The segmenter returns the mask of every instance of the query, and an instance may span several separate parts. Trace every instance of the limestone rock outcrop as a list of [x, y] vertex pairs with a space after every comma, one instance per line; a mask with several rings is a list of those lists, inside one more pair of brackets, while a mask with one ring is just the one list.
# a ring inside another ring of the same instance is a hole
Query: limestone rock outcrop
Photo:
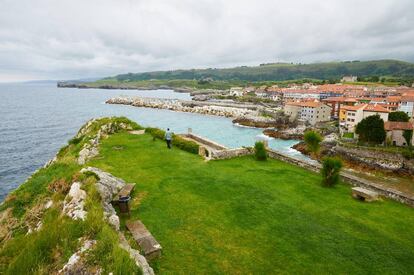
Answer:
[[72, 275], [73, 274], [101, 274], [101, 270], [100, 269], [96, 270], [91, 270], [91, 268], [87, 266], [85, 262], [84, 261], [84, 254], [88, 252], [96, 244], [96, 240], [87, 240], [83, 241], [82, 245], [79, 250], [74, 253], [69, 259], [67, 263], [63, 266], [63, 268], [58, 271], [58, 274]]
[[66, 197], [64, 201], [63, 209], [63, 213], [75, 220], [85, 220], [87, 213], [84, 209], [84, 205], [86, 197], [87, 196], [85, 191], [81, 189], [81, 183], [79, 182], [74, 182], [71, 187], [69, 192]]
[[99, 179], [96, 185], [97, 190], [102, 198], [102, 203], [105, 217], [110, 224], [117, 230], [119, 230], [119, 218], [116, 214], [115, 210], [111, 203], [114, 196], [118, 194], [121, 189], [126, 185], [125, 181], [99, 169], [94, 167], [88, 167], [81, 170], [82, 173], [91, 172], [97, 175]]

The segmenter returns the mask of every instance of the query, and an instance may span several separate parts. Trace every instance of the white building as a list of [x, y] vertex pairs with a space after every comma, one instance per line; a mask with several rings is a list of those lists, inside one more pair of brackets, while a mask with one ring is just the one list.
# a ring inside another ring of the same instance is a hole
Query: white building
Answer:
[[320, 92], [312, 90], [299, 90], [294, 89], [290, 90], [284, 90], [283, 93], [283, 98], [285, 101], [296, 100], [320, 100]]
[[379, 105], [359, 104], [361, 105], [349, 106], [344, 106], [343, 109], [346, 110], [346, 119], [344, 124], [347, 132], [354, 132], [356, 125], [360, 122], [365, 118], [374, 115], [379, 115], [384, 122], [388, 121], [389, 111], [385, 108]]
[[318, 122], [324, 122], [330, 120], [331, 107], [327, 105], [320, 102], [313, 102], [310, 101], [306, 102], [292, 102], [286, 104], [284, 110], [286, 115], [290, 116], [292, 120], [296, 119], [310, 123], [311, 125], [315, 125]]
[[407, 113], [408, 116], [412, 118], [414, 113], [414, 96], [402, 96], [400, 105], [398, 109], [398, 111], [402, 111], [406, 113]]
[[244, 94], [245, 93], [243, 88], [241, 87], [232, 87], [229, 92], [231, 96], [240, 97], [242, 97]]
[[341, 82], [357, 82], [357, 76], [344, 76], [341, 80]]

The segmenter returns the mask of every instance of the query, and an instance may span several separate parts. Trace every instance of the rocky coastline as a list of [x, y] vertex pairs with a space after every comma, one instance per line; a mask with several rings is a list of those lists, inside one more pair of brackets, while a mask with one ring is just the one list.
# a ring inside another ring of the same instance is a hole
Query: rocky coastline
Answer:
[[[303, 140], [303, 136], [305, 131], [306, 131], [306, 127], [302, 126], [298, 126], [294, 128], [287, 128], [285, 129], [277, 127], [277, 128], [281, 130], [271, 129], [266, 129], [262, 132], [266, 135], [270, 137], [286, 140], [290, 140], [294, 139], [299, 140]], [[295, 149], [297, 148], [291, 147]]]

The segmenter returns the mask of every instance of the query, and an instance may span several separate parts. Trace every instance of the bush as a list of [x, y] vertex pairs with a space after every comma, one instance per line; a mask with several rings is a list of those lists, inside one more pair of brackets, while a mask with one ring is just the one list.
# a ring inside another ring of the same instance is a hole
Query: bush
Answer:
[[254, 150], [255, 148], [255, 158], [260, 161], [264, 161], [267, 160], [267, 154], [265, 146], [263, 142], [256, 142], [255, 145]]
[[146, 127], [145, 132], [148, 133], [155, 138], [157, 138], [163, 140], [165, 135], [165, 131], [162, 130], [157, 128], [147, 128]]
[[308, 151], [312, 152], [312, 153], [316, 154], [319, 152], [320, 146], [320, 142], [322, 141], [322, 137], [318, 132], [314, 131], [307, 131], [304, 135], [304, 140], [307, 146]]
[[407, 122], [409, 121], [409, 117], [406, 112], [401, 111], [397, 111], [395, 112], [390, 112], [388, 120], [390, 121]]
[[70, 145], [75, 145], [79, 144], [82, 139], [82, 137], [77, 138], [75, 137], [71, 139], [68, 141], [69, 146]]
[[198, 154], [199, 150], [199, 146], [197, 143], [190, 141], [184, 139], [178, 136], [174, 135], [173, 138], [172, 142], [173, 146], [175, 146], [183, 150], [194, 154]]
[[325, 186], [330, 187], [335, 185], [339, 183], [340, 177], [340, 171], [342, 167], [342, 163], [341, 159], [328, 157], [323, 159], [321, 171], [322, 179], [322, 185]]
[[379, 115], [373, 115], [365, 118], [360, 122], [357, 124], [355, 132], [359, 135], [359, 140], [363, 142], [366, 142], [374, 144], [380, 144], [384, 142], [386, 137], [386, 133], [384, 127], [384, 122], [380, 117]]

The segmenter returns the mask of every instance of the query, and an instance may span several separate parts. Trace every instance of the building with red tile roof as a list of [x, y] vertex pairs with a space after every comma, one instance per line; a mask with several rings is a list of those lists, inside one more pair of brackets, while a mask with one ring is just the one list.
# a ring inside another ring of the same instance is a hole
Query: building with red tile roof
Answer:
[[[408, 146], [407, 142], [404, 137], [404, 131], [409, 130], [413, 131], [414, 127], [414, 126], [412, 122], [402, 122], [388, 121], [384, 123], [384, 127], [386, 131], [386, 136], [387, 142], [392, 144], [395, 146]], [[411, 144], [414, 144], [414, 136], [413, 136], [411, 141]]]

